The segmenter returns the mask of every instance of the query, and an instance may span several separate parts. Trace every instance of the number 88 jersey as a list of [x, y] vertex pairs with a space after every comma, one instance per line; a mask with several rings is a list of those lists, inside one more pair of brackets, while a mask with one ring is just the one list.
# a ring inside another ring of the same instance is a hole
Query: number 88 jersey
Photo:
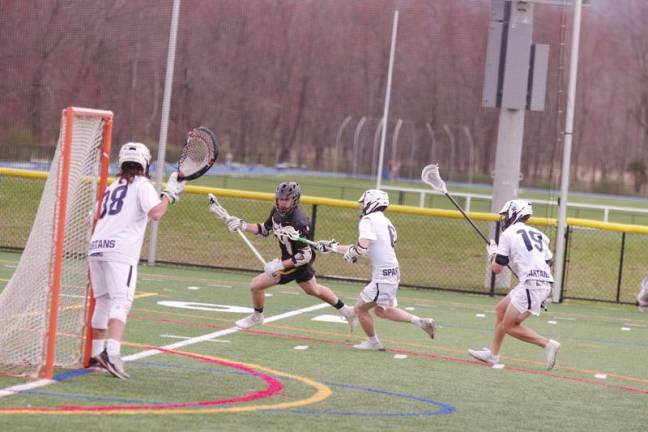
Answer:
[[148, 218], [148, 214], [151, 209], [160, 203], [160, 199], [149, 179], [142, 176], [135, 176], [130, 184], [121, 178], [111, 184], [106, 190], [102, 199], [98, 204], [100, 213], [95, 229], [90, 242], [89, 259], [99, 261], [115, 261], [135, 265], [139, 260]]
[[[537, 229], [520, 222], [518, 222], [508, 227], [501, 235], [496, 255], [508, 258], [508, 262], [516, 272], [522, 282], [529, 280], [537, 280], [550, 282], [554, 282], [548, 262], [550, 262], [553, 256], [549, 246], [549, 240], [547, 236]], [[498, 264], [502, 260], [498, 257]]]

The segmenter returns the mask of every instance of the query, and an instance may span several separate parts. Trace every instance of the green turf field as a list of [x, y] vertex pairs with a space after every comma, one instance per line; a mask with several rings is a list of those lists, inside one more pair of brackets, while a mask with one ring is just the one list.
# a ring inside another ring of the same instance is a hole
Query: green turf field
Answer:
[[[0, 431], [42, 430], [55, 431], [84, 430], [221, 431], [365, 431], [469, 431], [474, 430], [517, 431], [521, 428], [532, 431], [644, 431], [642, 418], [648, 403], [648, 380], [645, 360], [648, 356], [648, 317], [633, 307], [574, 302], [550, 306], [550, 311], [528, 321], [529, 326], [563, 343], [556, 370], [547, 373], [542, 349], [507, 338], [502, 355], [505, 369], [494, 369], [470, 360], [465, 349], [487, 345], [492, 335], [493, 311], [497, 298], [435, 291], [402, 289], [399, 295], [400, 306], [422, 316], [433, 316], [441, 326], [436, 340], [410, 325], [381, 321], [376, 326], [388, 352], [362, 352], [350, 348], [362, 335], [350, 335], [346, 323], [336, 322], [333, 309], [302, 293], [294, 283], [267, 291], [266, 324], [247, 331], [233, 331], [233, 322], [246, 314], [246, 310], [231, 311], [231, 307], [249, 307], [248, 274], [159, 266], [141, 266], [136, 302], [129, 319], [124, 350], [131, 379], [123, 382], [100, 372], [60, 375], [57, 383], [11, 396], [0, 397]], [[16, 253], [0, 253], [0, 290], [5, 286], [19, 257]], [[352, 302], [362, 285], [326, 281], [346, 302]], [[146, 350], [180, 343], [184, 345], [147, 357]], [[2, 376], [0, 390], [24, 381]], [[214, 338], [200, 342], [192, 339], [210, 333]], [[29, 412], [40, 407], [50, 409], [48, 414]]]

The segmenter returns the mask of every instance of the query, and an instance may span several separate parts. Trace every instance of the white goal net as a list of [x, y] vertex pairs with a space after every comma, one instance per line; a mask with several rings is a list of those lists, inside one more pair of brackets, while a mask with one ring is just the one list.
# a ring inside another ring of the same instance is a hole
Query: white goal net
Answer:
[[63, 109], [59, 140], [29, 238], [15, 272], [0, 296], [0, 373], [15, 375], [39, 375], [51, 377], [53, 367], [71, 367], [80, 364], [83, 356], [86, 313], [88, 302], [88, 267], [86, 258], [96, 203], [98, 189], [105, 187], [112, 121], [112, 112], [74, 108]]

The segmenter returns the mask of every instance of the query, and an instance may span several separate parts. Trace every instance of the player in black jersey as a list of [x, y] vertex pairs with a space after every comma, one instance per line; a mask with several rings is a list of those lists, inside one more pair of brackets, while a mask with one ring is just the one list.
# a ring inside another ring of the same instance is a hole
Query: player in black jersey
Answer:
[[[245, 329], [262, 324], [264, 320], [263, 312], [265, 299], [264, 290], [278, 284], [285, 284], [292, 281], [296, 281], [306, 294], [316, 297], [335, 307], [340, 314], [347, 319], [353, 330], [355, 315], [354, 309], [346, 305], [335, 295], [331, 289], [317, 282], [312, 264], [315, 259], [315, 254], [312, 247], [299, 241], [294, 241], [284, 236], [275, 234], [279, 242], [281, 257], [266, 263], [263, 273], [259, 274], [251, 281], [250, 288], [255, 312], [243, 319], [236, 321], [238, 327]], [[263, 224], [255, 224], [247, 223], [239, 218], [231, 216], [226, 220], [227, 227], [232, 233], [238, 229], [262, 236], [267, 236], [282, 227], [293, 227], [301, 236], [306, 238], [310, 237], [310, 223], [306, 214], [300, 204], [300, 197], [301, 193], [299, 184], [295, 182], [283, 182], [278, 185], [275, 195], [275, 205], [272, 209], [270, 215]]]

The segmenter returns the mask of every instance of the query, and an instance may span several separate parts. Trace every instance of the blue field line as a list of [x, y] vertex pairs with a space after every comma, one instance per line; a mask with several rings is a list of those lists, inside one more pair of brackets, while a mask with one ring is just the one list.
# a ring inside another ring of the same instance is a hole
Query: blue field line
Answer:
[[456, 412], [456, 408], [452, 405], [446, 403], [433, 400], [404, 393], [394, 392], [374, 388], [342, 383], [344, 384], [324, 381], [324, 384], [334, 387], [339, 387], [371, 393], [375, 393], [388, 396], [411, 400], [438, 407], [438, 409], [431, 411], [399, 412], [379, 412], [357, 411], [322, 410], [301, 408], [280, 410], [265, 410], [269, 412], [324, 415], [341, 416], [383, 417], [402, 417], [431, 416], [448, 415]]
[[[546, 336], [561, 340], [570, 340], [582, 342], [588, 342], [621, 346], [634, 347], [648, 347], [648, 342], [627, 342], [615, 340], [599, 339], [594, 338], [582, 337], [559, 335], [544, 335]], [[477, 331], [485, 333], [493, 333], [493, 328], [488, 328], [471, 326], [453, 325], [444, 324], [438, 321], [439, 329], [447, 328], [464, 330]]]

